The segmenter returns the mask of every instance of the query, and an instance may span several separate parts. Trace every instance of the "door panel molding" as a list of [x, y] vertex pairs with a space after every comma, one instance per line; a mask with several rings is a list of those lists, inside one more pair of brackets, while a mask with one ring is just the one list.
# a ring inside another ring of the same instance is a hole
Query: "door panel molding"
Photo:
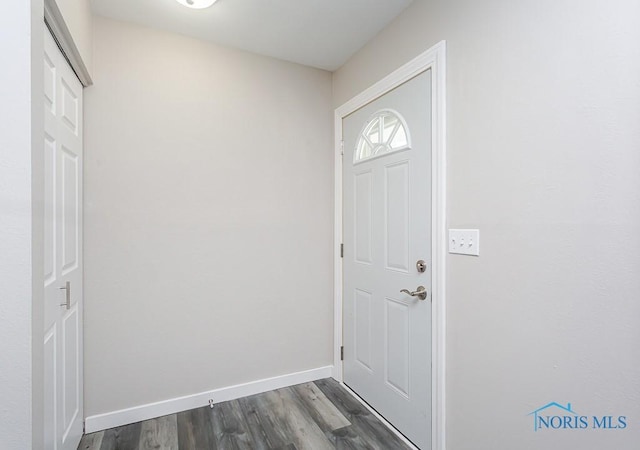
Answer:
[[343, 165], [342, 156], [343, 150], [342, 131], [343, 118], [412, 78], [425, 71], [431, 70], [432, 114], [432, 150], [431, 154], [432, 180], [432, 246], [433, 262], [430, 268], [432, 283], [432, 423], [432, 450], [445, 450], [445, 379], [446, 297], [445, 293], [446, 255], [447, 242], [446, 233], [446, 42], [442, 41], [426, 51], [336, 109], [334, 115], [335, 146], [334, 167], [334, 205], [335, 209], [334, 238], [334, 363], [332, 375], [337, 381], [343, 382], [343, 367], [340, 348], [343, 344], [343, 263], [341, 256], [341, 245], [343, 241], [343, 188], [342, 183]]

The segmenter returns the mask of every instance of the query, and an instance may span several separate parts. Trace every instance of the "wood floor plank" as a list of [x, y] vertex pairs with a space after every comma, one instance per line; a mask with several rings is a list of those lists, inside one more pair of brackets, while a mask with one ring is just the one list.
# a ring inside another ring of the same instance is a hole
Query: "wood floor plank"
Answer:
[[286, 429], [289, 436], [298, 450], [333, 450], [333, 447], [317, 424], [307, 412], [304, 406], [291, 388], [283, 388], [263, 394], [267, 399], [270, 406], [271, 413], [278, 418], [279, 425]]
[[77, 450], [101, 450], [101, 447], [104, 434], [104, 431], [87, 434], [83, 436]]
[[101, 445], [100, 450], [137, 450], [140, 437], [141, 423], [139, 422], [132, 424], [123, 426], [107, 430], [105, 430]]
[[259, 394], [239, 399], [239, 404], [244, 415], [255, 445], [255, 450], [286, 449], [288, 445], [292, 443], [285, 430], [280, 424], [278, 418], [270, 413], [270, 404], [264, 394]]
[[101, 444], [100, 450], [114, 450], [116, 447], [116, 429], [109, 429], [105, 430]]
[[270, 449], [273, 450], [297, 450], [294, 444], [288, 444], [288, 445], [281, 447]]
[[339, 383], [331, 379], [323, 379], [315, 382], [318, 387], [352, 424], [357, 434], [369, 445], [374, 449], [389, 450], [406, 450], [410, 448], [357, 400], [349, 393], [341, 387]]
[[340, 411], [348, 419], [349, 415], [360, 411], [369, 413], [360, 403], [341, 387], [339, 383], [331, 379], [322, 379], [314, 382], [316, 385], [325, 395]]
[[337, 408], [328, 399], [325, 395], [313, 382], [297, 385], [292, 387], [293, 392], [297, 395], [301, 402], [305, 407], [307, 411], [318, 425], [324, 433], [342, 428], [347, 427], [351, 424]]
[[183, 412], [177, 414], [178, 441], [180, 450], [217, 450], [213, 430], [212, 415], [211, 410], [209, 406]]
[[234, 400], [214, 405], [212, 412], [213, 427], [216, 444], [219, 449], [230, 450], [253, 450], [255, 447], [250, 433], [249, 428], [238, 401]]
[[369, 443], [358, 434], [359, 429], [353, 425], [333, 430], [325, 433], [328, 439], [337, 450], [358, 449], [374, 450], [376, 447], [370, 443]]
[[140, 439], [138, 447], [139, 450], [178, 450], [177, 416], [175, 414], [145, 421], [141, 423], [141, 428]]

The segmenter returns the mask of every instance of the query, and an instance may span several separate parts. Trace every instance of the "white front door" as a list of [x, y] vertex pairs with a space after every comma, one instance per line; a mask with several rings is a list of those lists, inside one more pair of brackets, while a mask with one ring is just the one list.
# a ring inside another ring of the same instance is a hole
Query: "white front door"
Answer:
[[45, 373], [45, 449], [67, 450], [77, 449], [83, 430], [83, 400], [82, 317], [83, 313], [82, 240], [82, 86], [55, 43], [50, 33], [45, 31], [44, 74], [45, 120], [44, 152], [45, 172], [45, 234], [44, 238], [45, 264], [45, 331], [44, 345]]
[[[427, 70], [392, 90], [343, 119], [344, 154], [343, 158], [344, 252], [344, 382], [409, 439], [423, 450], [431, 448], [431, 222], [431, 71]], [[421, 286], [426, 292], [426, 299], [418, 292]], [[419, 266], [418, 261], [424, 261], [424, 271]]]

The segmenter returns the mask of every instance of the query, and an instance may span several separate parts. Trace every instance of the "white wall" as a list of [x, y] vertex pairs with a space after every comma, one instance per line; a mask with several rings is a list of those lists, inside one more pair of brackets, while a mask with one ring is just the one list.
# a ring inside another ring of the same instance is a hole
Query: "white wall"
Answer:
[[94, 85], [85, 91], [86, 116], [85, 129], [85, 408], [88, 416], [255, 380], [332, 364], [332, 144], [331, 73], [233, 50], [189, 38], [96, 17], [95, 24]]
[[43, 5], [41, 0], [0, 3], [0, 51], [5, 62], [0, 73], [0, 218], [0, 283], [2, 290], [0, 297], [0, 448], [7, 450], [40, 449], [43, 444], [43, 359], [43, 255], [42, 244], [43, 222], [43, 187], [39, 176], [42, 172], [43, 122], [43, 103], [41, 99], [43, 66], [42, 50], [43, 42]]
[[[334, 108], [437, 42], [448, 40], [448, 227], [478, 227], [481, 231], [481, 257], [449, 256], [448, 261], [448, 291], [447, 448], [451, 450], [567, 450], [637, 449], [640, 439], [640, 233], [640, 33], [640, 3], [632, 0], [598, 1], [418, 0], [334, 75]], [[627, 415], [630, 425], [626, 430], [533, 431], [533, 420], [526, 414], [551, 401], [570, 402], [578, 413], [586, 415]]]
[[55, 1], [73, 38], [75, 44], [89, 73], [92, 74], [93, 68], [93, 40], [91, 4], [90, 0], [46, 0], [49, 1]]

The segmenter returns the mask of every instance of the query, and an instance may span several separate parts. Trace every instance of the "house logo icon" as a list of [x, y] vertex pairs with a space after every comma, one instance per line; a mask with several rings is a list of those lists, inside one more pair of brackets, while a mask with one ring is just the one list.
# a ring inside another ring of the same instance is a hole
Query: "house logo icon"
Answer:
[[565, 406], [555, 402], [551, 402], [529, 413], [528, 416], [533, 415], [534, 419], [534, 431], [538, 431], [538, 429], [542, 427], [547, 428], [565, 428], [569, 424], [580, 421], [580, 417], [576, 412], [572, 410], [572, 406], [570, 402]]
[[583, 430], [588, 429], [613, 430], [621, 430], [627, 428], [628, 417], [624, 415], [617, 416], [611, 415], [596, 415], [590, 416], [584, 415], [580, 415], [572, 409], [571, 402], [565, 405], [555, 402], [550, 402], [526, 415], [534, 417], [534, 431], [545, 430]]

